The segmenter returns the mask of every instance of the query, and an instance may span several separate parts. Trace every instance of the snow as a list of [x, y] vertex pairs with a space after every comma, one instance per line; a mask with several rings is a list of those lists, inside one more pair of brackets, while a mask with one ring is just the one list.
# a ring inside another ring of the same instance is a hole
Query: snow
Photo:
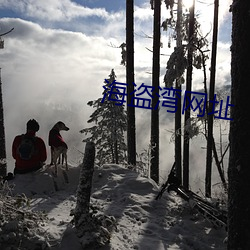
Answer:
[[[188, 203], [184, 201], [174, 193], [169, 193], [165, 192], [160, 200], [154, 200], [160, 189], [153, 182], [146, 178], [142, 177], [137, 173], [121, 166], [111, 164], [100, 167], [96, 167], [93, 178], [92, 189], [91, 204], [98, 209], [100, 213], [115, 217], [116, 223], [116, 228], [112, 231], [110, 244], [98, 249], [113, 250], [133, 249], [148, 250], [187, 250], [226, 249], [226, 245], [223, 242], [226, 237], [226, 232], [224, 228], [215, 229], [211, 224], [189, 207]], [[12, 195], [24, 193], [29, 199], [29, 210], [44, 212], [49, 217], [38, 225], [40, 230], [34, 227], [29, 228], [37, 238], [46, 240], [50, 247], [39, 249], [72, 250], [82, 250], [79, 239], [76, 235], [74, 226], [70, 223], [73, 218], [71, 211], [75, 208], [76, 202], [76, 193], [81, 165], [77, 167], [71, 167], [68, 173], [69, 179], [69, 184], [65, 183], [62, 173], [59, 168], [57, 182], [59, 191], [55, 191], [51, 173], [51, 169], [40, 172], [23, 175], [19, 175], [13, 180], [9, 181], [9, 186], [13, 186]], [[4, 250], [8, 250], [8, 248], [2, 248], [0, 243], [0, 248]]]

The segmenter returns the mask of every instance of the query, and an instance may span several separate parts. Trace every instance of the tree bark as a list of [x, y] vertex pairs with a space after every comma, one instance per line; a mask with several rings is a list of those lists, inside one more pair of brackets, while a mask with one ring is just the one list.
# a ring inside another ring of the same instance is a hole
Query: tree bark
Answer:
[[[188, 63], [186, 79], [186, 96], [190, 101], [191, 99], [192, 82], [193, 62], [193, 45], [194, 25], [195, 19], [194, 17], [195, 1], [193, 0], [193, 3], [189, 10], [190, 15], [189, 16], [189, 29], [188, 33], [189, 39], [189, 45], [187, 59]], [[190, 142], [189, 133], [185, 128], [184, 132], [183, 151], [183, 185], [188, 191], [189, 187], [189, 146]], [[184, 127], [188, 126], [190, 121], [190, 105], [185, 111], [185, 125]], [[188, 104], [188, 102], [186, 102], [186, 107]]]
[[[177, 94], [180, 93], [182, 88], [180, 83], [176, 80], [176, 86], [175, 84], [176, 93], [176, 97], [178, 101], [177, 104], [177, 110], [175, 114], [175, 153], [176, 173], [179, 180], [182, 180], [182, 159], [181, 132], [181, 98], [179, 98]], [[182, 0], [178, 0], [177, 13], [177, 20], [176, 27], [177, 39], [176, 43], [177, 47], [182, 46], [182, 36], [181, 32], [182, 26]]]
[[110, 242], [111, 234], [114, 229], [116, 225], [115, 217], [105, 215], [101, 213], [97, 213], [99, 209], [92, 206], [90, 212], [90, 200], [92, 183], [92, 179], [94, 170], [95, 150], [95, 144], [92, 142], [87, 142], [82, 166], [80, 173], [79, 183], [77, 191], [77, 200], [76, 207], [74, 213], [74, 220], [75, 224], [76, 234], [79, 238], [80, 244], [81, 242], [82, 249], [102, 249], [103, 246]]
[[250, 109], [249, 100], [250, 86], [249, 82], [250, 76], [250, 65], [249, 61], [250, 55], [250, 34], [249, 30], [250, 24], [250, 17], [249, 13], [250, 9], [250, 0], [234, 0], [231, 7], [232, 11], [232, 21], [231, 72], [232, 81], [231, 94], [231, 103], [236, 106], [231, 108], [231, 118], [233, 119], [230, 124], [230, 152], [228, 173], [229, 183], [228, 212], [228, 250], [246, 250], [250, 249], [250, 166]]
[[225, 177], [222, 169], [221, 166], [218, 156], [215, 143], [214, 138], [213, 139], [213, 149], [212, 147], [213, 152], [216, 165], [221, 179], [225, 192], [227, 192], [227, 185]]
[[80, 175], [78, 187], [76, 195], [77, 195], [77, 201], [75, 210], [74, 215], [74, 219], [76, 228], [80, 227], [89, 220], [89, 211], [90, 201], [92, 182], [92, 178], [94, 170], [95, 150], [95, 146], [93, 142], [87, 142], [86, 144], [84, 157], [82, 167], [80, 171]]
[[6, 152], [5, 135], [4, 118], [3, 102], [2, 95], [2, 87], [1, 74], [1, 70], [0, 73], [0, 176], [5, 177], [7, 173], [7, 167]]
[[127, 140], [128, 160], [128, 164], [136, 166], [136, 134], [135, 115], [134, 98], [134, 94], [129, 94], [134, 92], [134, 0], [127, 0], [126, 3], [126, 48], [127, 52], [126, 65], [126, 71], [127, 93]]
[[158, 106], [159, 96], [159, 88], [160, 66], [160, 36], [161, 4], [161, 0], [156, 0], [154, 3], [154, 24], [153, 47], [153, 60], [152, 85], [154, 89], [153, 94], [152, 102], [151, 119], [151, 162], [150, 175], [153, 180], [157, 183], [159, 183], [159, 110]]
[[[210, 80], [209, 97], [208, 114], [212, 112], [214, 108], [214, 104], [210, 102], [213, 101], [214, 97], [215, 87], [216, 65], [217, 46], [218, 28], [218, 18], [219, 4], [219, 0], [215, 0], [214, 3], [214, 16], [213, 31], [212, 46], [211, 59]], [[205, 194], [207, 197], [211, 197], [211, 187], [212, 165], [212, 161], [213, 139], [213, 122], [214, 116], [215, 115], [212, 114], [208, 115], [208, 125], [207, 146], [206, 167], [205, 188]]]

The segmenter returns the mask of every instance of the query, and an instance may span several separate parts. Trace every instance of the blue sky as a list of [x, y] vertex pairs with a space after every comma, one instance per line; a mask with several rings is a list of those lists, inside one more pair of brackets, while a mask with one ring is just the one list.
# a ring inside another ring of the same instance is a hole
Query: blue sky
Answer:
[[[108, 12], [117, 11], [121, 10], [125, 8], [126, 0], [118, 0], [114, 1], [110, 0], [107, 1], [103, 0], [82, 0], [78, 1], [73, 1], [80, 5], [86, 6], [90, 8], [105, 8]], [[137, 2], [139, 2], [138, 0]]]
[[[111, 69], [115, 70], [118, 81], [125, 82], [125, 67], [120, 64], [121, 58], [121, 50], [117, 47], [125, 41], [125, 0], [84, 0], [80, 1], [62, 0], [0, 0], [0, 32], [2, 33], [14, 27], [13, 32], [4, 37], [5, 47], [0, 53], [0, 65], [2, 69], [3, 95], [5, 115], [8, 160], [13, 167], [10, 151], [12, 141], [14, 134], [24, 132], [25, 124], [28, 119], [35, 118], [41, 123], [40, 135], [46, 140], [48, 129], [59, 120], [63, 120], [71, 129], [65, 136], [69, 143], [71, 148], [81, 147], [82, 141], [79, 131], [86, 126], [86, 122], [93, 111], [87, 106], [87, 102], [101, 97], [103, 81], [110, 73]], [[152, 49], [152, 40], [144, 35], [152, 36], [152, 30], [153, 12], [150, 7], [149, 0], [135, 0], [135, 80], [137, 85], [143, 83], [151, 85], [152, 53], [147, 49]], [[220, 40], [218, 44], [217, 73], [217, 81], [219, 87], [230, 83], [230, 27], [231, 15], [228, 11], [231, 0], [225, 0], [220, 3]], [[197, 3], [197, 11], [204, 34], [212, 30], [213, 1], [211, 0], [206, 4]], [[145, 148], [149, 141], [149, 122], [144, 121], [146, 116], [139, 113], [137, 119], [139, 148]], [[194, 88], [203, 89], [203, 72], [194, 72]], [[167, 45], [168, 41], [167, 33], [162, 32], [162, 54], [170, 54], [175, 44], [169, 49]], [[166, 70], [167, 56], [161, 56], [161, 85]], [[161, 137], [165, 143], [169, 144], [167, 131], [170, 128], [163, 124], [161, 131]], [[162, 8], [162, 20], [168, 15], [164, 2]], [[207, 74], [209, 78], [209, 61], [207, 67]], [[211, 34], [207, 36], [211, 43]]]
[[[0, 4], [0, 17], [20, 18], [24, 20], [30, 21], [38, 24], [45, 28], [51, 28], [83, 32], [89, 34], [96, 34], [101, 31], [103, 26], [108, 26], [111, 22], [115, 25], [115, 22], [123, 22], [125, 26], [125, 0], [119, 0], [115, 1], [109, 0], [108, 1], [102, 0], [82, 0], [77, 1], [65, 0], [37, 1], [29, 0], [25, 1], [9, 0], [3, 0]], [[148, 9], [150, 5], [149, 1], [141, 0], [135, 0], [135, 8], [144, 6]], [[148, 19], [148, 11], [144, 14], [142, 13], [143, 9], [138, 12], [140, 16], [139, 19], [143, 16]], [[136, 14], [134, 18], [137, 18]]]
[[[83, 32], [89, 34], [96, 34], [101, 31], [102, 27], [111, 24], [109, 23], [121, 22], [125, 23], [125, 0], [119, 0], [115, 1], [109, 0], [79, 0], [75, 1], [69, 0], [64, 0], [39, 1], [29, 0], [25, 1], [9, 0], [2, 0], [0, 3], [0, 17], [19, 18], [36, 23], [45, 28], [51, 28]], [[140, 23], [150, 19], [149, 12], [152, 17], [153, 12], [150, 9], [150, 5], [149, 0], [135, 0], [135, 30], [137, 33], [136, 26], [137, 21]], [[221, 22], [222, 32], [219, 33], [219, 38], [224, 41], [230, 40], [230, 15], [225, 15], [226, 11], [226, 8], [229, 9], [229, 0], [225, 0], [220, 6], [220, 12], [225, 20]], [[206, 23], [208, 18], [211, 20], [208, 23], [210, 26], [208, 30], [211, 31], [212, 21], [212, 10], [213, 4], [208, 1], [207, 4], [196, 2], [196, 12]], [[163, 1], [162, 8], [163, 12], [162, 19], [164, 18], [165, 6]], [[148, 26], [148, 23], [144, 23], [144, 28]], [[185, 5], [185, 0], [183, 1]]]

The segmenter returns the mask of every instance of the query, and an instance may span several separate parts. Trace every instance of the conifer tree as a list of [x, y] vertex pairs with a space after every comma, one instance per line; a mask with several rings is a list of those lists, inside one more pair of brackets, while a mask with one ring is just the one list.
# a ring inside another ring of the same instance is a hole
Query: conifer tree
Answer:
[[134, 166], [136, 165], [136, 125], [135, 118], [134, 95], [134, 0], [126, 0], [126, 75], [127, 91], [128, 95], [127, 96], [127, 135], [128, 157], [128, 164]]
[[117, 164], [125, 162], [127, 149], [126, 145], [124, 141], [124, 134], [127, 129], [127, 120], [125, 108], [123, 103], [115, 100], [119, 100], [118, 95], [112, 94], [109, 92], [115, 93], [119, 93], [119, 91], [116, 87], [116, 76], [114, 70], [112, 69], [108, 79], [104, 81], [105, 85], [104, 88], [103, 97], [100, 98], [94, 101], [90, 101], [86, 104], [96, 109], [90, 116], [88, 123], [94, 123], [95, 125], [89, 128], [85, 128], [80, 131], [86, 135], [91, 133], [91, 136], [83, 140], [85, 142], [94, 142], [96, 146], [96, 158], [97, 164], [101, 165], [105, 163], [115, 163]]

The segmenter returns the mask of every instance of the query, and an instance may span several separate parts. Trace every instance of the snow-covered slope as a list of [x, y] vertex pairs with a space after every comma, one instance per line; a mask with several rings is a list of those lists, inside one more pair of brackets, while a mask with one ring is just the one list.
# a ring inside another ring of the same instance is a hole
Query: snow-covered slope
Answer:
[[[178, 249], [187, 250], [226, 249], [226, 245], [222, 243], [226, 235], [225, 229], [216, 229], [208, 222], [189, 208], [188, 204], [174, 193], [169, 194], [165, 192], [160, 200], [154, 200], [159, 190], [156, 186], [147, 179], [139, 176], [139, 174], [130, 170], [117, 165], [105, 165], [100, 168], [96, 169], [94, 173], [91, 203], [103, 213], [110, 216], [114, 216], [116, 220], [116, 228], [112, 233], [110, 244], [103, 249], [114, 250], [132, 249], [151, 250], [171, 250]], [[73, 227], [70, 222], [72, 218], [69, 213], [75, 207], [76, 201], [75, 193], [78, 183], [80, 167], [71, 167], [69, 173], [69, 184], [65, 183], [61, 171], [57, 179], [59, 191], [54, 191], [54, 185], [50, 170], [40, 173], [17, 176], [14, 180], [9, 182], [9, 185], [16, 185], [12, 193], [25, 193], [30, 199], [30, 209], [34, 211], [43, 211], [48, 215], [48, 219], [38, 223], [39, 230], [33, 226], [29, 228], [30, 235], [36, 235], [45, 240], [49, 243], [51, 249], [70, 250], [78, 250], [82, 249], [77, 237], [75, 236]], [[4, 231], [0, 231], [0, 237], [4, 235]]]

